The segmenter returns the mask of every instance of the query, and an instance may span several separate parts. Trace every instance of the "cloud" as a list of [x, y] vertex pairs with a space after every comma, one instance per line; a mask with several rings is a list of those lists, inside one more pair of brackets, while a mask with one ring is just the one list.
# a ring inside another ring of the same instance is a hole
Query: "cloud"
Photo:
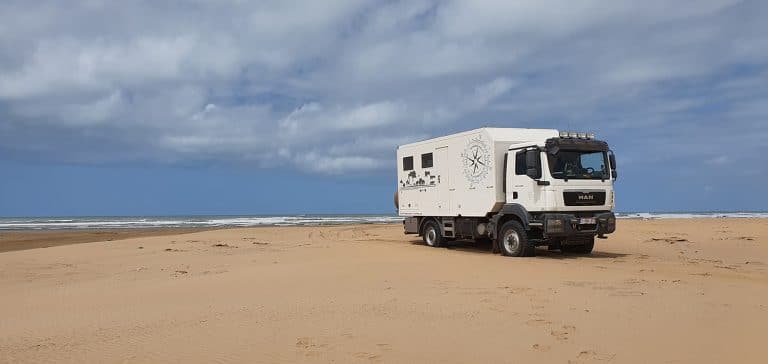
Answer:
[[241, 163], [335, 174], [351, 171], [374, 173], [391, 170], [395, 146], [412, 141], [482, 126], [548, 127], [595, 130], [638, 168], [659, 161], [713, 162], [724, 148], [750, 162], [766, 152], [766, 76], [768, 72], [768, 28], [760, 15], [768, 10], [766, 2], [726, 0], [687, 1], [670, 6], [667, 1], [430, 1], [291, 1], [200, 1], [185, 5], [159, 5], [149, 2], [80, 2], [76, 3], [7, 1], [0, 4], [4, 20], [0, 25], [0, 153], [18, 159], [83, 163], [188, 163]]
[[363, 105], [350, 107], [335, 106], [329, 109], [316, 102], [312, 102], [301, 106], [289, 114], [285, 119], [280, 121], [280, 127], [291, 134], [302, 134], [312, 130], [334, 130], [343, 131], [366, 130], [388, 126], [402, 120], [408, 116], [406, 107], [402, 102], [382, 101]]
[[361, 156], [333, 156], [323, 155], [313, 151], [296, 156], [294, 160], [297, 164], [310, 171], [328, 174], [336, 174], [344, 172], [364, 170], [369, 170], [386, 167], [388, 160], [378, 160], [374, 158]]
[[475, 107], [484, 107], [495, 99], [512, 89], [516, 83], [507, 77], [499, 77], [490, 82], [476, 87], [471, 98], [471, 105]]

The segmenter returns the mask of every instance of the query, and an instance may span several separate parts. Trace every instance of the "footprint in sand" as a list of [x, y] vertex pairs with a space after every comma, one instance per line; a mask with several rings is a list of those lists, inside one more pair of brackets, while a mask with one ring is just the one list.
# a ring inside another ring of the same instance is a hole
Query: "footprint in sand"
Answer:
[[236, 246], [230, 245], [226, 243], [216, 243], [218, 244], [213, 244], [212, 247], [230, 248], [239, 248]]
[[228, 272], [228, 270], [224, 269], [216, 269], [214, 270], [206, 270], [202, 272], [203, 275], [216, 274], [222, 274]]
[[526, 320], [526, 325], [531, 326], [537, 327], [544, 326], [551, 324], [553, 322], [543, 319], [531, 319], [527, 321]]
[[726, 265], [714, 265], [715, 268], [718, 268], [732, 270], [736, 270], [737, 268], [736, 266]]
[[381, 355], [367, 352], [357, 352], [353, 354], [353, 358], [354, 357], [358, 359], [366, 359], [370, 361], [380, 361], [381, 357]]
[[689, 275], [695, 275], [700, 276], [707, 277], [711, 276], [711, 273], [707, 272], [702, 272], [704, 273], [692, 273]]
[[582, 361], [582, 360], [587, 361], [597, 360], [600, 361], [609, 361], [613, 360], [616, 354], [600, 354], [592, 350], [582, 350], [577, 356], [577, 360]]
[[175, 270], [174, 273], [171, 274], [172, 277], [180, 277], [185, 275], [189, 273], [188, 272], [187, 270]]
[[295, 345], [297, 348], [304, 349], [308, 349], [312, 347], [312, 342], [311, 338], [307, 337], [298, 337]]
[[665, 242], [669, 244], [682, 243], [686, 242], [690, 242], [690, 241], [684, 238], [675, 236], [668, 236], [670, 237], [656, 238], [652, 238], [646, 241], [647, 242]]
[[525, 293], [531, 290], [531, 288], [529, 287], [523, 287], [503, 286], [499, 286], [501, 287], [497, 287], [497, 288], [505, 290], [510, 294], [516, 294]]
[[376, 344], [379, 349], [383, 351], [392, 351], [391, 346], [390, 344], [382, 343], [378, 343]]
[[316, 356], [320, 354], [320, 350], [324, 349], [329, 345], [322, 343], [317, 343], [316, 340], [310, 337], [298, 337], [295, 346], [303, 352], [305, 356]]
[[624, 282], [626, 284], [637, 284], [644, 283], [647, 281], [643, 279], [631, 278], [629, 279], [625, 279]]
[[571, 325], [565, 325], [560, 329], [556, 330], [552, 330], [550, 331], [550, 335], [554, 337], [559, 341], [566, 341], [572, 336], [576, 329], [576, 327]]

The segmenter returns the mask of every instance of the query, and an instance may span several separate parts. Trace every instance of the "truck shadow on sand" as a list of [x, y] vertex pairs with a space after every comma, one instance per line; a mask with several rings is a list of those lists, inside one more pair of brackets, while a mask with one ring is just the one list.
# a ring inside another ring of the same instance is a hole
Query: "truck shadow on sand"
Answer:
[[[536, 257], [555, 259], [602, 259], [606, 258], [613, 259], [625, 257], [632, 254], [610, 252], [594, 251], [590, 254], [586, 254], [564, 253], [559, 250], [549, 250], [545, 247], [538, 247], [536, 250]], [[445, 243], [440, 249], [444, 249], [463, 252], [485, 254], [493, 255], [491, 242], [477, 242], [469, 240], [454, 240]], [[420, 245], [426, 248], [430, 248], [421, 240], [410, 240], [411, 244], [416, 245]]]

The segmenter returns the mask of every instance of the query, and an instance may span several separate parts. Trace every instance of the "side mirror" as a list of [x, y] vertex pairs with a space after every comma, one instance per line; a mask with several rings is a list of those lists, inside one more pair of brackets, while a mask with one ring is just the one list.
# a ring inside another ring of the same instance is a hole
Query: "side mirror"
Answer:
[[542, 174], [541, 167], [540, 150], [528, 150], [525, 155], [526, 159], [526, 167], [527, 165], [526, 175], [531, 178], [535, 180], [540, 179]]
[[616, 163], [616, 159], [614, 154], [613, 151], [609, 151], [608, 153], [611, 171], [611, 175], [613, 179], [617, 179]]

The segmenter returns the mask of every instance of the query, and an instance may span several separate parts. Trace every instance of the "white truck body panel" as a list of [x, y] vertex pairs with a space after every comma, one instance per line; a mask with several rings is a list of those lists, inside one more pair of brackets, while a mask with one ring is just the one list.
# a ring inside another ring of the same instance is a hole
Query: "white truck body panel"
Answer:
[[[398, 175], [398, 211], [401, 216], [451, 216], [482, 217], [499, 210], [505, 202], [510, 202], [504, 187], [504, 169], [505, 156], [511, 146], [526, 143], [542, 145], [547, 139], [558, 137], [559, 132], [554, 129], [491, 128], [483, 128], [400, 146], [397, 151]], [[535, 192], [538, 196], [520, 196], [521, 201], [527, 200], [542, 207], [536, 210], [546, 210], [548, 192], [530, 188], [530, 194]], [[405, 166], [407, 157], [412, 157], [411, 166]], [[507, 187], [514, 187], [515, 181], [507, 180]], [[432, 166], [421, 162], [428, 162], [431, 153]], [[536, 182], [525, 176], [518, 176], [527, 178], [531, 182]], [[567, 187], [576, 187], [574, 183]], [[554, 195], [549, 199], [557, 199]], [[426, 155], [423, 161], [421, 155]]]

